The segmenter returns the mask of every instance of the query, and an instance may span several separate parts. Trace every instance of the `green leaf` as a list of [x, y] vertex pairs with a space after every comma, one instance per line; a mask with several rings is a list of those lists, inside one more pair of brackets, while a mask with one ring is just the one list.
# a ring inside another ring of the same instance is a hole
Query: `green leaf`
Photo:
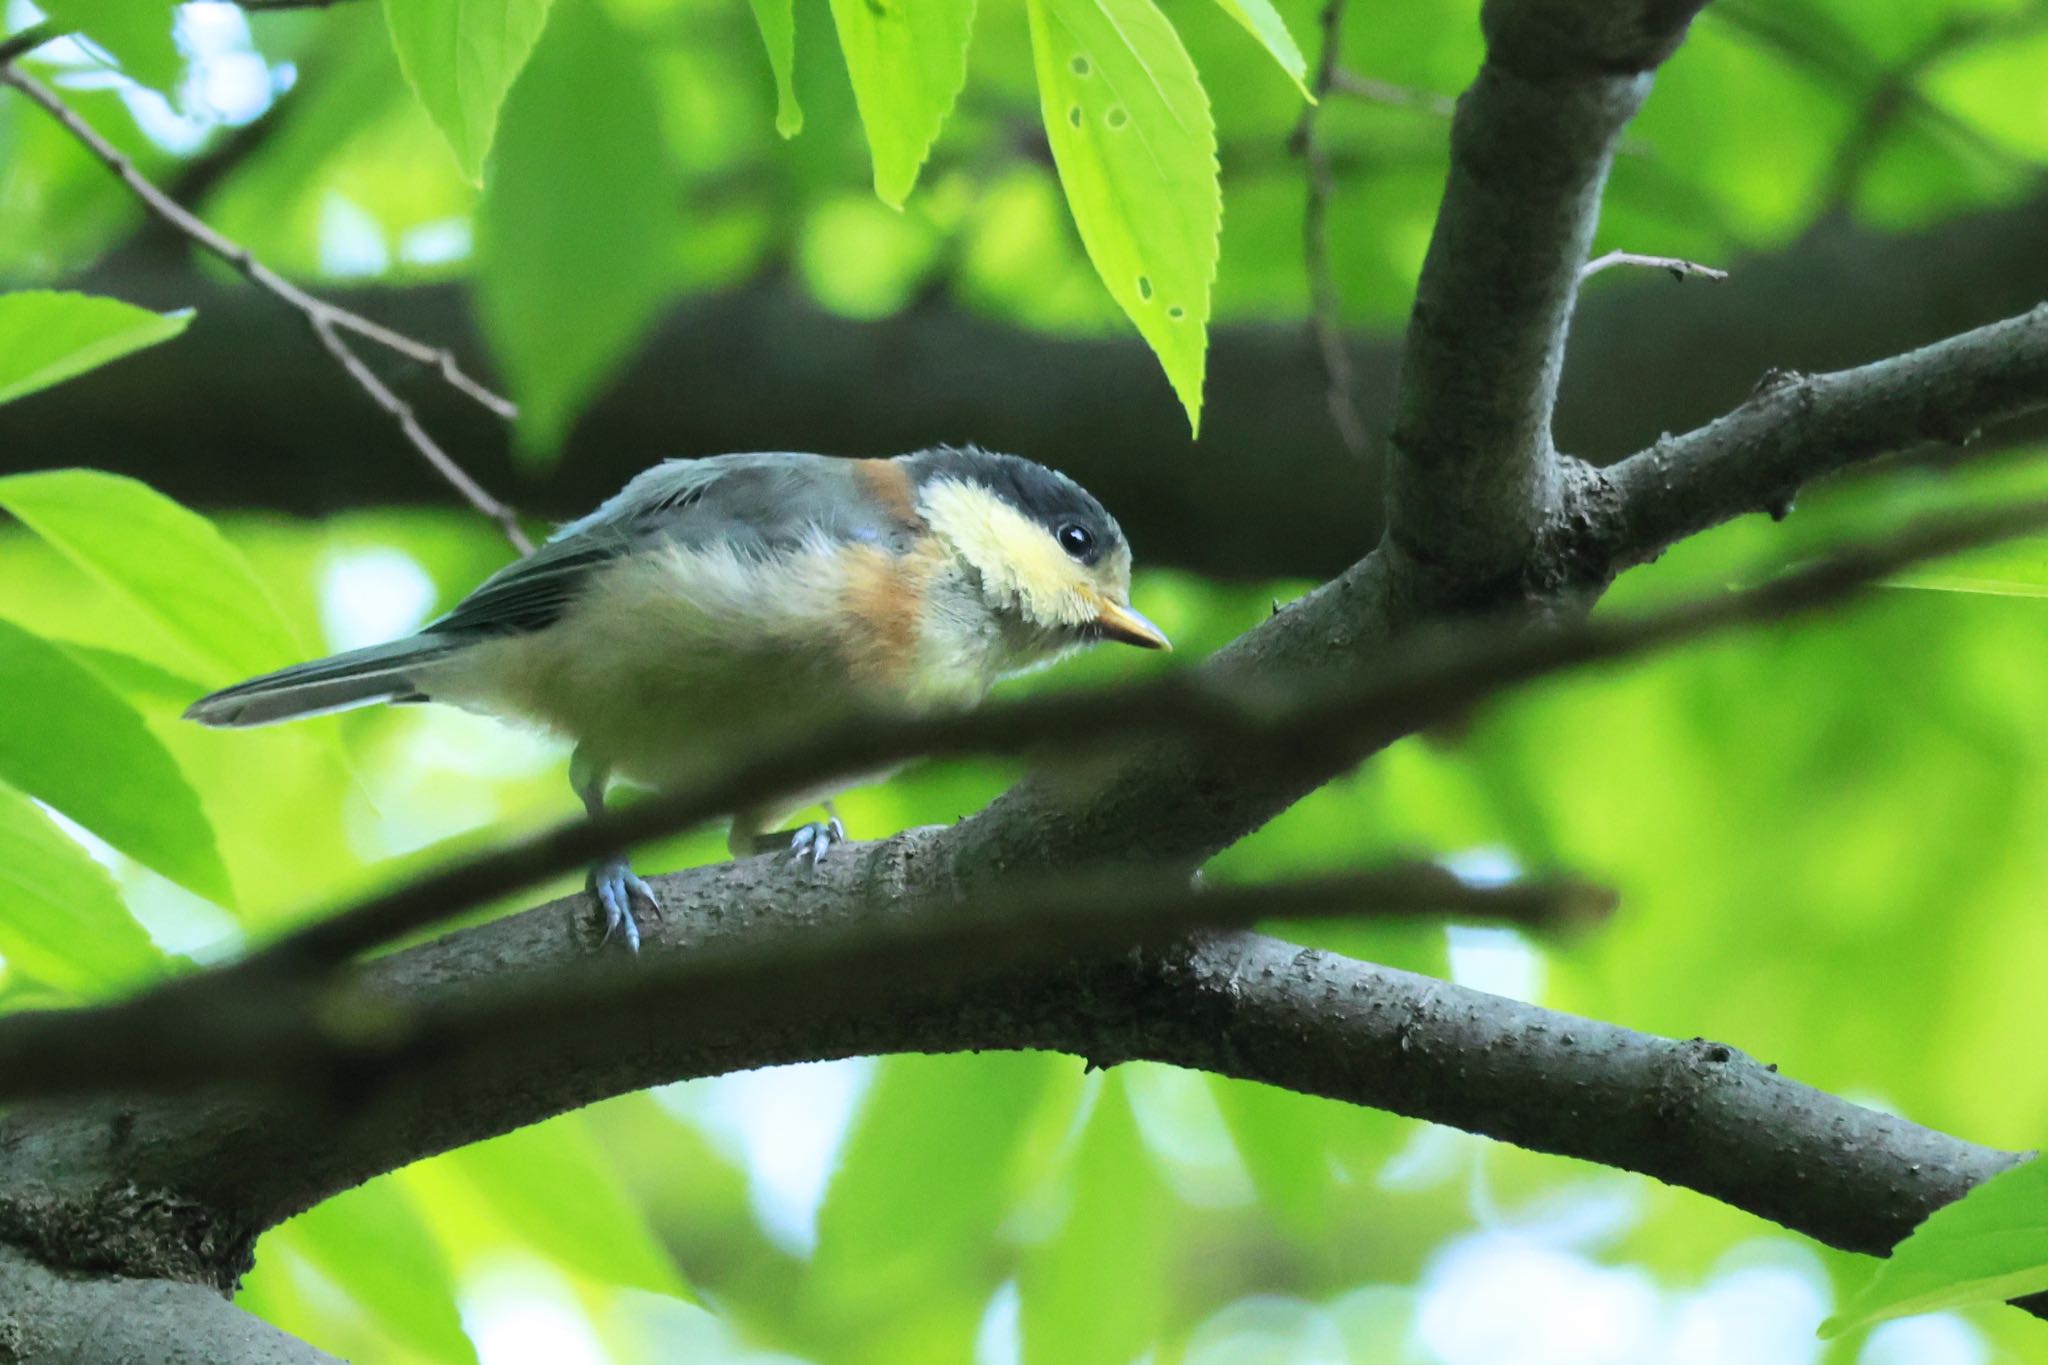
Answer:
[[792, 138], [802, 130], [803, 116], [793, 84], [794, 56], [794, 0], [751, 0], [753, 11], [767, 52], [777, 89], [776, 129], [783, 138]]
[[48, 17], [66, 31], [79, 32], [114, 60], [122, 72], [140, 84], [170, 94], [182, 79], [184, 62], [173, 37], [174, 0], [45, 0], [40, 6]]
[[[474, 184], [482, 184], [484, 162], [492, 146], [506, 97], [533, 52], [549, 17], [551, 0], [385, 0], [385, 19], [401, 69], [453, 152], [463, 175]], [[593, 87], [586, 90], [592, 103], [601, 103], [608, 92]]]
[[911, 1056], [885, 1058], [867, 1095], [820, 1213], [814, 1273], [844, 1300], [889, 1301], [919, 1294], [987, 1239], [1016, 1194], [1013, 1168], [1031, 1118], [1058, 1066], [1073, 1064], [1048, 1054], [990, 1053], [977, 1055]]
[[[661, 112], [640, 45], [612, 25], [599, 4], [567, 4], [505, 111], [494, 179], [477, 212], [481, 319], [521, 406], [519, 442], [528, 454], [551, 452], [616, 364], [630, 351], [665, 296], [679, 200], [674, 173], [660, 129]], [[594, 72], [603, 72], [601, 99], [592, 88]]]
[[1126, 1362], [1137, 1359], [1156, 1336], [1166, 1313], [1173, 1225], [1168, 1196], [1141, 1141], [1124, 1084], [1114, 1075], [1105, 1078], [1071, 1165], [1071, 1198], [1066, 1222], [1049, 1241], [1026, 1254], [1018, 1268], [1024, 1360]]
[[180, 335], [193, 315], [190, 309], [162, 315], [112, 298], [46, 290], [0, 294], [0, 404], [88, 372], [130, 353]]
[[135, 709], [96, 675], [56, 645], [5, 620], [0, 622], [0, 759], [0, 780], [42, 801], [139, 862], [217, 903], [231, 904], [230, 882], [199, 799], [173, 758]]
[[1929, 1216], [1878, 1265], [1872, 1279], [1835, 1315], [1820, 1326], [1824, 1339], [1880, 1320], [1942, 1310], [1973, 1303], [2002, 1301], [2048, 1289], [2048, 1163], [2035, 1158], [1993, 1177]]
[[688, 1284], [617, 1173], [591, 1137], [582, 1116], [568, 1115], [467, 1147], [444, 1160], [474, 1185], [492, 1211], [541, 1251], [601, 1283], [627, 1285], [677, 1297], [692, 1297]]
[[375, 1180], [329, 1199], [293, 1219], [275, 1234], [349, 1297], [355, 1307], [395, 1341], [437, 1362], [473, 1362], [477, 1356], [456, 1309], [456, 1290], [449, 1263], [402, 1189], [392, 1180]]
[[1306, 83], [1307, 61], [1270, 0], [1217, 0], [1218, 4], [1248, 32], [1253, 35], [1293, 81], [1304, 97], [1313, 103], [1314, 97]]
[[26, 797], [0, 785], [0, 950], [9, 964], [38, 979], [71, 990], [98, 992], [129, 985], [164, 974], [164, 957], [126, 909], [109, 874]]
[[1925, 569], [1909, 571], [1892, 579], [1889, 586], [1989, 595], [2040, 598], [2048, 597], [2048, 539], [2036, 538], [2009, 542], [1958, 556]]
[[920, 170], [965, 81], [967, 49], [974, 19], [974, 0], [831, 0], [831, 8], [872, 157], [875, 191], [884, 202], [900, 209], [914, 185]]
[[1176, 32], [1151, 0], [1028, 0], [1043, 117], [1063, 187], [1083, 244], [1109, 291], [1156, 353], [1198, 433], [1212, 283], [1218, 258], [1221, 206], [1214, 126], [1206, 94]]
[[199, 677], [210, 686], [233, 682], [303, 658], [306, 653], [240, 552], [227, 542], [211, 522], [136, 480], [95, 470], [63, 469], [0, 477], [0, 505], [98, 580], [142, 608], [192, 660]]

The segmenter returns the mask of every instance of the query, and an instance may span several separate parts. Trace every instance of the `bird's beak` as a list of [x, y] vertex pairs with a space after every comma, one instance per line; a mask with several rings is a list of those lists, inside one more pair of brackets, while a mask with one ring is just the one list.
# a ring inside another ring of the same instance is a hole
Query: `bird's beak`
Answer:
[[1171, 650], [1171, 643], [1159, 628], [1130, 606], [1103, 599], [1099, 604], [1094, 626], [1106, 638], [1150, 649]]

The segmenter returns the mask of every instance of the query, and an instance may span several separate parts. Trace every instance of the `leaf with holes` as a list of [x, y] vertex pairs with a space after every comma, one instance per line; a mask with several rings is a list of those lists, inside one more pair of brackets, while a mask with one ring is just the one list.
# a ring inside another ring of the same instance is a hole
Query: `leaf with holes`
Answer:
[[135, 351], [178, 336], [193, 317], [191, 310], [161, 314], [114, 299], [78, 293], [47, 291], [26, 291], [0, 294], [0, 404], [75, 377]]
[[[552, 0], [385, 0], [385, 19], [402, 72], [453, 151], [463, 176], [480, 185], [485, 159], [494, 141], [500, 113], [510, 89], [530, 57], [547, 22]], [[593, 89], [589, 97], [598, 101], [602, 96]]]
[[1156, 353], [1196, 432], [1199, 428], [1211, 287], [1217, 266], [1221, 205], [1214, 124], [1197, 72], [1169, 21], [1150, 0], [1029, 0], [1029, 15], [1043, 116], [1063, 187], [1083, 244], [1105, 285]]
[[1937, 1311], [1974, 1303], [1999, 1302], [2048, 1290], [2048, 1164], [2036, 1158], [2001, 1173], [1968, 1191], [1961, 1199], [1935, 1211], [1881, 1262], [1869, 1282], [1834, 1316], [1821, 1325], [1820, 1336], [1831, 1337], [1880, 1320]]
[[1271, 0], [1217, 0], [1218, 4], [1249, 33], [1255, 38], [1295, 84], [1304, 97], [1314, 103], [1314, 97], [1306, 83], [1306, 60]]
[[776, 129], [783, 138], [793, 137], [802, 130], [803, 116], [793, 85], [794, 55], [794, 0], [751, 0], [753, 12], [767, 52], [777, 91]]
[[910, 192], [942, 124], [965, 82], [967, 49], [974, 15], [973, 0], [831, 0], [831, 9], [873, 159], [875, 191], [883, 201], [899, 209]]

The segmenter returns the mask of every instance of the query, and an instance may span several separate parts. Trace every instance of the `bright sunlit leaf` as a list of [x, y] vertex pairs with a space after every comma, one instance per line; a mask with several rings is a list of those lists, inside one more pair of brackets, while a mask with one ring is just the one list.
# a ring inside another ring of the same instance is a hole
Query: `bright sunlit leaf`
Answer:
[[87, 572], [145, 611], [194, 663], [195, 675], [211, 686], [225, 685], [306, 657], [306, 653], [240, 552], [223, 538], [212, 522], [132, 478], [87, 469], [63, 469], [0, 477], [0, 505]]
[[279, 1229], [272, 1236], [300, 1254], [385, 1333], [433, 1361], [461, 1365], [477, 1358], [456, 1308], [454, 1278], [447, 1260], [397, 1181], [371, 1181], [326, 1200]]
[[1253, 35], [1293, 81], [1305, 98], [1314, 99], [1306, 83], [1306, 60], [1280, 15], [1269, 0], [1217, 0], [1218, 4], [1248, 32]]
[[[661, 111], [638, 43], [614, 26], [599, 4], [566, 4], [505, 111], [493, 182], [478, 210], [478, 288], [485, 331], [509, 375], [520, 407], [519, 443], [528, 454], [551, 454], [581, 409], [634, 345], [667, 291], [667, 249], [682, 209], [661, 128]], [[603, 72], [601, 90], [593, 85], [593, 72]]]
[[231, 900], [229, 881], [206, 812], [174, 759], [135, 709], [84, 666], [55, 644], [4, 620], [0, 620], [0, 749], [0, 781], [42, 801], [129, 856], [203, 896], [224, 904]]
[[1221, 202], [1215, 133], [1208, 101], [1194, 67], [1171, 24], [1150, 0], [1030, 0], [1028, 8], [1043, 117], [1061, 180], [1083, 244], [1108, 290], [1156, 353], [1195, 430], [1199, 429], [1211, 288], [1218, 260]]
[[793, 84], [794, 56], [794, 0], [751, 0], [751, 4], [769, 59], [777, 90], [776, 129], [783, 138], [793, 137], [802, 130], [803, 117]]
[[[108, 872], [23, 795], [0, 784], [0, 954], [29, 975], [64, 989], [92, 991], [127, 985], [162, 974], [163, 955], [127, 911]], [[0, 672], [6, 668], [5, 654], [0, 652]]]
[[88, 372], [132, 352], [175, 337], [183, 331], [193, 315], [190, 310], [161, 314], [114, 299], [77, 293], [49, 291], [25, 291], [0, 294], [0, 404]]
[[1822, 1324], [1820, 1334], [1827, 1338], [1880, 1320], [1937, 1311], [1975, 1303], [2002, 1301], [2048, 1289], [2048, 1163], [2033, 1159], [1991, 1178], [1928, 1217], [1878, 1265], [1870, 1281], [1846, 1303], [1842, 1311]]
[[[484, 163], [494, 141], [504, 100], [533, 52], [548, 19], [552, 0], [385, 0], [385, 18], [402, 71], [452, 150], [463, 175], [473, 183], [482, 182]], [[592, 102], [602, 102], [603, 91], [591, 89]]]
[[175, 90], [182, 76], [184, 63], [173, 36], [174, 0], [43, 0], [39, 7], [62, 28], [83, 34], [96, 48], [113, 59], [123, 73], [138, 83], [168, 94]]
[[1949, 559], [1928, 568], [1906, 572], [1891, 580], [1893, 586], [1931, 590], [2003, 596], [2041, 598], [2048, 597], [2048, 539], [2036, 538], [2009, 542]]
[[973, 0], [832, 0], [831, 8], [872, 155], [876, 193], [886, 204], [902, 207], [964, 82], [974, 11]]

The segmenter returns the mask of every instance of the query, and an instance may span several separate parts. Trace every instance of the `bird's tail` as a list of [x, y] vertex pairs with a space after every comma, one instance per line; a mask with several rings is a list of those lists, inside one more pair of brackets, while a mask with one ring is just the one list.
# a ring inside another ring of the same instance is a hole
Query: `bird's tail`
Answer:
[[451, 639], [422, 635], [299, 664], [237, 684], [194, 701], [184, 712], [185, 717], [213, 727], [248, 727], [327, 713], [378, 702], [421, 698], [417, 673], [423, 665], [446, 654], [461, 643]]

